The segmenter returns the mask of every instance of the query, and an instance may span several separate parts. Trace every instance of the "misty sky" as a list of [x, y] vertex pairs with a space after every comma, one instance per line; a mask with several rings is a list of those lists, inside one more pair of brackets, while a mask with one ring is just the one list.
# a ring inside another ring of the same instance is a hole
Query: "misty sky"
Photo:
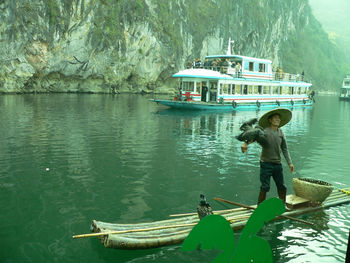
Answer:
[[314, 16], [320, 21], [324, 29], [328, 33], [332, 32], [336, 34], [342, 46], [350, 50], [350, 0], [308, 0], [312, 8]]

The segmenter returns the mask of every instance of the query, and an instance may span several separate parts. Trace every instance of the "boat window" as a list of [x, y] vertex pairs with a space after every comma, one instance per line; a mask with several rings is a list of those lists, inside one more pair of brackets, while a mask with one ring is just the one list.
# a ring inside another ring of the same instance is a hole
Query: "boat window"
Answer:
[[270, 86], [264, 86], [263, 89], [263, 94], [270, 94]]
[[259, 72], [266, 72], [266, 65], [262, 63], [259, 63]]
[[188, 83], [189, 82], [182, 82], [181, 85], [181, 90], [185, 91], [187, 89]]
[[235, 94], [235, 84], [231, 84], [231, 94]]
[[222, 86], [222, 92], [219, 94], [229, 94], [228, 89], [229, 91], [229, 85], [227, 84], [222, 84], [221, 88]]
[[306, 92], [306, 88], [304, 87], [300, 87], [300, 94], [305, 94]]
[[241, 85], [235, 85], [235, 94], [241, 94]]
[[241, 94], [246, 94], [244, 95], [248, 94], [248, 85], [244, 85], [243, 89], [243, 93]]
[[248, 87], [248, 94], [253, 94], [253, 87], [254, 86], [250, 85]]
[[254, 86], [254, 90], [253, 88], [254, 92], [254, 94], [259, 94], [258, 87], [259, 86]]
[[200, 91], [202, 86], [202, 82], [196, 82], [196, 90], [199, 92]]
[[254, 71], [257, 71], [255, 72], [259, 71], [259, 64], [258, 63], [254, 63]]
[[218, 91], [217, 90], [217, 83], [215, 82], [210, 82], [210, 90], [214, 92]]
[[279, 94], [287, 94], [286, 92], [286, 88], [288, 87], [282, 87], [281, 85], [281, 93]]
[[262, 94], [262, 86], [258, 86], [258, 94]]
[[277, 86], [273, 86], [272, 89], [272, 94], [279, 94], [279, 87]]
[[244, 62], [244, 70], [249, 70], [249, 62]]
[[283, 88], [281, 85], [279, 88], [279, 93], [277, 94], [282, 94]]
[[254, 71], [254, 62], [249, 62], [249, 71]]
[[194, 82], [184, 82], [183, 89], [183, 91], [187, 91], [192, 92], [194, 91]]

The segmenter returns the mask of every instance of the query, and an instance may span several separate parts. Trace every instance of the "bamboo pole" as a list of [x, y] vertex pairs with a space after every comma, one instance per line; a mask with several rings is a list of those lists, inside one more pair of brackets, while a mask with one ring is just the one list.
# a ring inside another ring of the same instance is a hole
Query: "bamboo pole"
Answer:
[[79, 235], [75, 235], [74, 234], [73, 239], [89, 237], [101, 236], [105, 235], [114, 234], [120, 234], [138, 232], [144, 232], [157, 230], [182, 227], [187, 227], [196, 225], [198, 223], [192, 223], [190, 224], [182, 224], [176, 225], [164, 226], [149, 228], [137, 229], [133, 229], [118, 231], [113, 231], [103, 232], [84, 234]]
[[349, 196], [347, 194], [341, 191], [339, 191], [335, 193], [331, 193], [326, 199], [327, 201], [328, 198], [332, 198], [342, 196]]
[[175, 217], [190, 216], [197, 215], [197, 212], [190, 212], [192, 213], [188, 213], [176, 214], [172, 214], [168, 216], [170, 217]]
[[226, 219], [230, 224], [236, 222], [236, 223], [240, 221], [248, 220], [249, 219], [251, 215], [241, 215], [243, 216], [231, 217], [227, 217]]
[[[137, 232], [143, 232], [166, 229], [184, 227], [189, 227], [197, 225], [198, 222], [194, 223], [188, 224], [182, 224], [166, 226], [155, 227], [149, 228], [137, 229], [133, 229], [117, 231], [110, 231], [94, 233], [75, 235], [74, 234], [73, 239], [83, 238], [90, 237], [95, 237], [107, 235], [112, 234], [121, 234]], [[241, 219], [249, 218], [249, 216], [240, 216], [242, 217], [237, 217], [227, 218], [226, 220], [230, 223], [237, 221]]]
[[[242, 207], [253, 210], [257, 209], [254, 207], [249, 206], [235, 202], [234, 202], [220, 198], [216, 197], [214, 197], [214, 200], [227, 203], [230, 204]], [[284, 218], [292, 220], [306, 224], [310, 225], [314, 225], [312, 223], [301, 219], [299, 219], [292, 217], [284, 215], [280, 215], [280, 216], [276, 218]]]
[[[231, 209], [221, 210], [213, 211], [213, 214], [220, 214], [232, 212], [239, 211], [243, 211], [247, 209], [241, 208], [234, 208], [236, 209]], [[168, 216], [170, 217], [174, 217], [189, 216], [196, 215], [199, 213], [195, 212], [190, 213], [176, 214], [172, 214]]]

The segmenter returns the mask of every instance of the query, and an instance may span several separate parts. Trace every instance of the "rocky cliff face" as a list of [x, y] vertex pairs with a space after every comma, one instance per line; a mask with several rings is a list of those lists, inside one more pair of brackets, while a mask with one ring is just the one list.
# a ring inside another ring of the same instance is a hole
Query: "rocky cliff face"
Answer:
[[[235, 40], [234, 53], [271, 59], [278, 66], [290, 65], [283, 60], [284, 52], [295, 52], [295, 63], [287, 67], [300, 72], [304, 69], [296, 66], [302, 63], [304, 57], [289, 45], [286, 51], [285, 45], [310, 26], [320, 28], [318, 23], [309, 24], [313, 19], [307, 0], [245, 0], [241, 1], [231, 0], [117, 0], [0, 0], [0, 92], [92, 92], [103, 93], [126, 92], [147, 92], [164, 93], [176, 89], [171, 75], [184, 67], [187, 61], [213, 54], [225, 53], [229, 36]], [[324, 41], [328, 43], [326, 35]], [[317, 44], [310, 42], [310, 46]]]

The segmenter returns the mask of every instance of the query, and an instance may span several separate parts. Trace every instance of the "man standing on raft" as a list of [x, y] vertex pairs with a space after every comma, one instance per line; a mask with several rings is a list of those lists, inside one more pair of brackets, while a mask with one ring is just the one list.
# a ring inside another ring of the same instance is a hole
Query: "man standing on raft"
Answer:
[[292, 163], [284, 134], [280, 128], [289, 122], [292, 117], [292, 113], [289, 109], [279, 108], [267, 112], [259, 119], [259, 126], [264, 129], [262, 131], [257, 128], [250, 130], [250, 134], [252, 130], [255, 138], [249, 141], [245, 140], [241, 147], [243, 153], [247, 151], [249, 142], [257, 141], [262, 146], [262, 150], [260, 160], [260, 179], [261, 183], [260, 192], [258, 198], [258, 205], [266, 199], [266, 194], [270, 189], [270, 178], [272, 177], [276, 185], [279, 198], [286, 202], [286, 195], [287, 189], [284, 183], [283, 172], [281, 161], [281, 152], [282, 152], [289, 166], [291, 173], [294, 173], [294, 166]]

